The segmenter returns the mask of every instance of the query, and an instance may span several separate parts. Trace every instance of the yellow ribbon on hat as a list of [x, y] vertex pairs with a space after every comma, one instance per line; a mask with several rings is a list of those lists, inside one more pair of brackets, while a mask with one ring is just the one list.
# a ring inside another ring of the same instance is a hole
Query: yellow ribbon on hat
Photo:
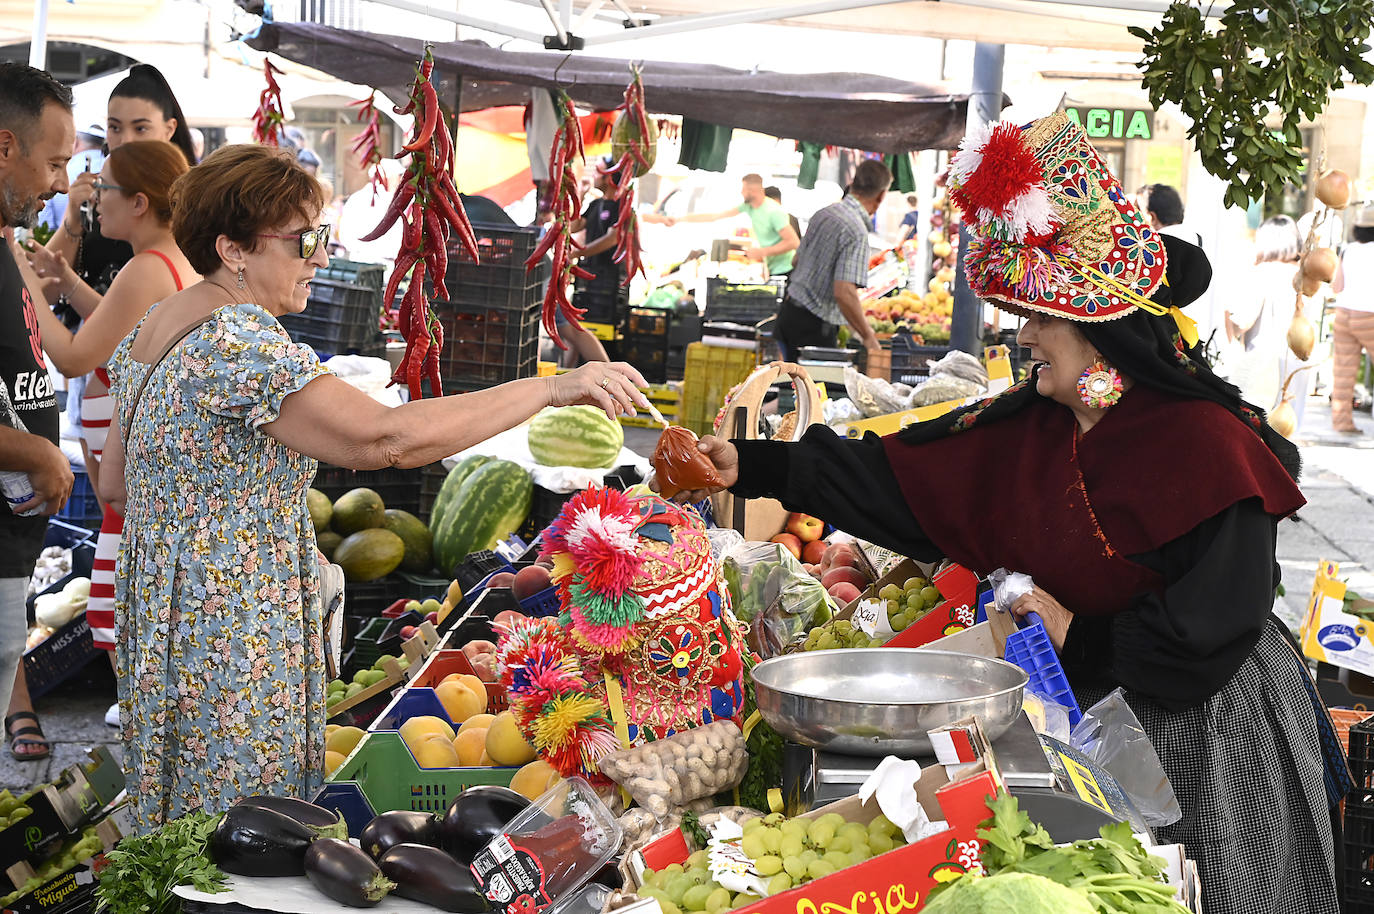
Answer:
[[[631, 743], [628, 732], [628, 719], [623, 700], [623, 692], [619, 679], [608, 672], [603, 672], [604, 682], [606, 689], [607, 706], [611, 716], [615, 733], [623, 748], [630, 749]], [[625, 787], [620, 786], [620, 793], [625, 806], [631, 806], [633, 801]]]
[[[1190, 347], [1196, 346], [1200, 338], [1196, 321], [1186, 316], [1178, 306], [1165, 307], [1140, 294], [1113, 277], [1109, 276], [1094, 266], [1071, 260], [1072, 266], [1090, 280], [1129, 303], [1156, 316], [1171, 316], [1181, 335]], [[1163, 285], [1168, 285], [1167, 277], [1163, 279]]]

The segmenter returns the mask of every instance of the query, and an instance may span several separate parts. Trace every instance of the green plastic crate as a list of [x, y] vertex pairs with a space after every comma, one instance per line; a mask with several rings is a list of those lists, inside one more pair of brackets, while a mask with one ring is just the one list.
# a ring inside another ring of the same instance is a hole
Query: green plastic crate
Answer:
[[406, 810], [443, 813], [454, 798], [466, 788], [477, 785], [509, 786], [519, 767], [484, 767], [431, 769], [421, 768], [396, 731], [368, 732], [341, 766], [326, 781], [331, 784], [355, 783], [375, 812]]

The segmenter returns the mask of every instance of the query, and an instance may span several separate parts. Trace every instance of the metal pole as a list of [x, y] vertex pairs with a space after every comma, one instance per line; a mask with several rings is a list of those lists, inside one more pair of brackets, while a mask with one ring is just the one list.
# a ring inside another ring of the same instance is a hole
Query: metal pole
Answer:
[[[966, 131], [971, 131], [999, 117], [1003, 98], [1002, 85], [1005, 49], [1002, 44], [975, 43], [972, 85], [968, 99]], [[951, 347], [977, 356], [981, 356], [984, 304], [972, 291], [968, 284], [964, 266], [965, 255], [971, 237], [961, 225], [955, 282], [954, 305], [951, 323]]]
[[30, 42], [29, 65], [34, 68], [44, 70], [47, 65], [47, 38], [48, 0], [35, 0], [31, 42]]

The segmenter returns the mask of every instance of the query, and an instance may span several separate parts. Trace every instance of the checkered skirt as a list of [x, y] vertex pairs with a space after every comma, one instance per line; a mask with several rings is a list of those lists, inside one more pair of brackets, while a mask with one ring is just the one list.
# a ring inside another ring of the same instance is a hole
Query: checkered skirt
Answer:
[[[1337, 875], [1324, 777], [1324, 762], [1317, 719], [1305, 679], [1309, 674], [1275, 619], [1271, 616], [1255, 649], [1224, 688], [1200, 705], [1179, 713], [1166, 711], [1148, 699], [1127, 691], [1127, 699], [1153, 743], [1176, 794], [1183, 814], [1179, 823], [1155, 830], [1160, 843], [1182, 843], [1199, 866], [1204, 914], [1338, 914]], [[1085, 708], [1105, 695], [1105, 690], [1081, 689], [1076, 696]]]

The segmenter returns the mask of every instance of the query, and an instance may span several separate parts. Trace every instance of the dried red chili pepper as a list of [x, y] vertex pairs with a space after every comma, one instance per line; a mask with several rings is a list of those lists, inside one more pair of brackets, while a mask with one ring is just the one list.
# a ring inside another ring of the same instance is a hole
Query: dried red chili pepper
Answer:
[[264, 145], [279, 146], [279, 130], [285, 122], [280, 86], [274, 75], [284, 72], [272, 64], [269, 58], [264, 58], [264, 70], [267, 86], [260, 95], [259, 104], [253, 116], [253, 135], [254, 141]]
[[619, 202], [619, 216], [616, 224], [617, 244], [613, 260], [624, 269], [623, 285], [629, 286], [636, 274], [643, 272], [634, 190], [634, 180], [641, 171], [647, 171], [650, 166], [649, 144], [653, 135], [646, 113], [642, 78], [638, 67], [632, 67], [632, 80], [625, 90], [623, 103], [619, 110], [623, 112], [622, 116], [631, 118], [636, 129], [630, 136], [625, 150], [615, 164], [600, 169], [603, 174], [613, 174]]
[[563, 122], [556, 131], [550, 153], [549, 174], [551, 220], [546, 234], [526, 262], [527, 270], [534, 270], [548, 253], [552, 252], [551, 273], [541, 313], [542, 322], [551, 339], [562, 349], [568, 348], [557, 330], [557, 316], [561, 314], [576, 326], [580, 326], [580, 318], [585, 312], [574, 307], [568, 299], [567, 288], [579, 269], [571, 254], [582, 250], [572, 239], [569, 224], [580, 216], [580, 204], [578, 163], [585, 158], [580, 126], [572, 100], [566, 94], [559, 92], [555, 107], [563, 116]]
[[379, 165], [384, 157], [380, 149], [381, 129], [380, 114], [376, 107], [375, 92], [366, 99], [352, 102], [350, 106], [358, 108], [357, 119], [366, 125], [351, 143], [351, 150], [358, 158], [360, 166], [365, 172], [370, 171], [370, 182], [374, 204], [379, 190], [389, 189], [387, 180]]
[[455, 232], [473, 262], [479, 259], [476, 239], [453, 180], [452, 139], [442, 113], [433, 79], [433, 48], [426, 46], [424, 58], [419, 62], [406, 105], [395, 108], [398, 113], [416, 113], [414, 133], [396, 157], [410, 156], [406, 174], [378, 226], [361, 240], [376, 240], [401, 220], [404, 226], [401, 249], [387, 287], [387, 302], [391, 301], [407, 271], [413, 271], [397, 314], [398, 328], [407, 342], [407, 351], [391, 382], [407, 384], [412, 400], [423, 397], [422, 382], [428, 378], [432, 396], [442, 396], [439, 356], [443, 343], [442, 327], [432, 314], [424, 285], [428, 278], [437, 299], [448, 300], [445, 284], [450, 233]]

